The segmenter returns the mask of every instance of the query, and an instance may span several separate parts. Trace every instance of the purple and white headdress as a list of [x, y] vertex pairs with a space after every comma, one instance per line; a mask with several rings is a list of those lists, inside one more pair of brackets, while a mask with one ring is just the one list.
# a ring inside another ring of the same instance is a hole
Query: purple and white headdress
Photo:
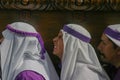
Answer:
[[24, 36], [36, 37], [38, 40], [41, 46], [41, 52], [40, 52], [42, 56], [41, 55], [41, 59], [45, 59], [44, 53], [46, 52], [45, 48], [44, 47], [44, 43], [42, 38], [40, 34], [38, 33], [27, 32], [19, 30], [17, 30], [11, 27], [12, 26], [8, 24], [6, 28], [11, 31], [13, 32], [21, 35]]
[[120, 47], [120, 24], [116, 24], [114, 25], [110, 25], [106, 28], [104, 32], [109, 39], [113, 41], [116, 45]]

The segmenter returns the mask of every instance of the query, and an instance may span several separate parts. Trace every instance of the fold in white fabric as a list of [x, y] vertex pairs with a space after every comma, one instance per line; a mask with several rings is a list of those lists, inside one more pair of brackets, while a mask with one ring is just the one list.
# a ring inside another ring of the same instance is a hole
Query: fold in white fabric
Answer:
[[[41, 46], [37, 38], [36, 37], [22, 36], [20, 35], [22, 34], [18, 34], [11, 31], [7, 29], [6, 30], [2, 32], [2, 33], [4, 37], [4, 39], [1, 45], [1, 59], [2, 75], [2, 80], [14, 80], [17, 75], [22, 71], [27, 70], [32, 70], [37, 72], [41, 74], [45, 77], [46, 80], [59, 80], [58, 76], [52, 63], [47, 52], [47, 50], [45, 54], [45, 59], [41, 59], [41, 57], [39, 56], [41, 56], [40, 52], [41, 50]], [[17, 30], [24, 31], [24, 32], [28, 32], [37, 33], [37, 32], [32, 25], [22, 22], [15, 22], [9, 25], [11, 26], [11, 27]]]

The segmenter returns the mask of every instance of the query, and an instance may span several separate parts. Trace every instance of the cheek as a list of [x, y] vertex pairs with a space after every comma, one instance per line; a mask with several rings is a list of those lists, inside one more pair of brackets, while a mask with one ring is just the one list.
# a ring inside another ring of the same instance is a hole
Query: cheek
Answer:
[[105, 48], [104, 51], [104, 53], [108, 59], [111, 59], [114, 53], [114, 50], [111, 48]]
[[108, 55], [112, 52], [111, 51], [109, 47], [104, 47], [103, 49], [103, 53], [107, 55]]
[[64, 54], [63, 53], [63, 47], [64, 49], [63, 45], [63, 41], [61, 40], [59, 43], [59, 45], [58, 50], [60, 55]]
[[58, 48], [59, 52], [62, 52], [63, 48], [62, 44], [60, 43], [59, 42], [59, 47]]

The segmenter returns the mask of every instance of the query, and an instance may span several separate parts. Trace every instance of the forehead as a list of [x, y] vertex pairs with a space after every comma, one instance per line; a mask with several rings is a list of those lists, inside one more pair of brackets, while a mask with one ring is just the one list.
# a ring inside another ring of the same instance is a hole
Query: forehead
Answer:
[[112, 44], [111, 40], [104, 34], [102, 34], [101, 40], [105, 42], [105, 43]]
[[107, 41], [110, 39], [104, 34], [103, 33], [101, 39]]

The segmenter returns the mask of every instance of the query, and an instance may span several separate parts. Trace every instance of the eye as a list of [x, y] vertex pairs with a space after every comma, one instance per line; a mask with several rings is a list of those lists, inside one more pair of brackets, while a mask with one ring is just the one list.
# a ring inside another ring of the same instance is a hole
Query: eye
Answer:
[[106, 42], [102, 41], [103, 46], [104, 45], [107, 45]]

